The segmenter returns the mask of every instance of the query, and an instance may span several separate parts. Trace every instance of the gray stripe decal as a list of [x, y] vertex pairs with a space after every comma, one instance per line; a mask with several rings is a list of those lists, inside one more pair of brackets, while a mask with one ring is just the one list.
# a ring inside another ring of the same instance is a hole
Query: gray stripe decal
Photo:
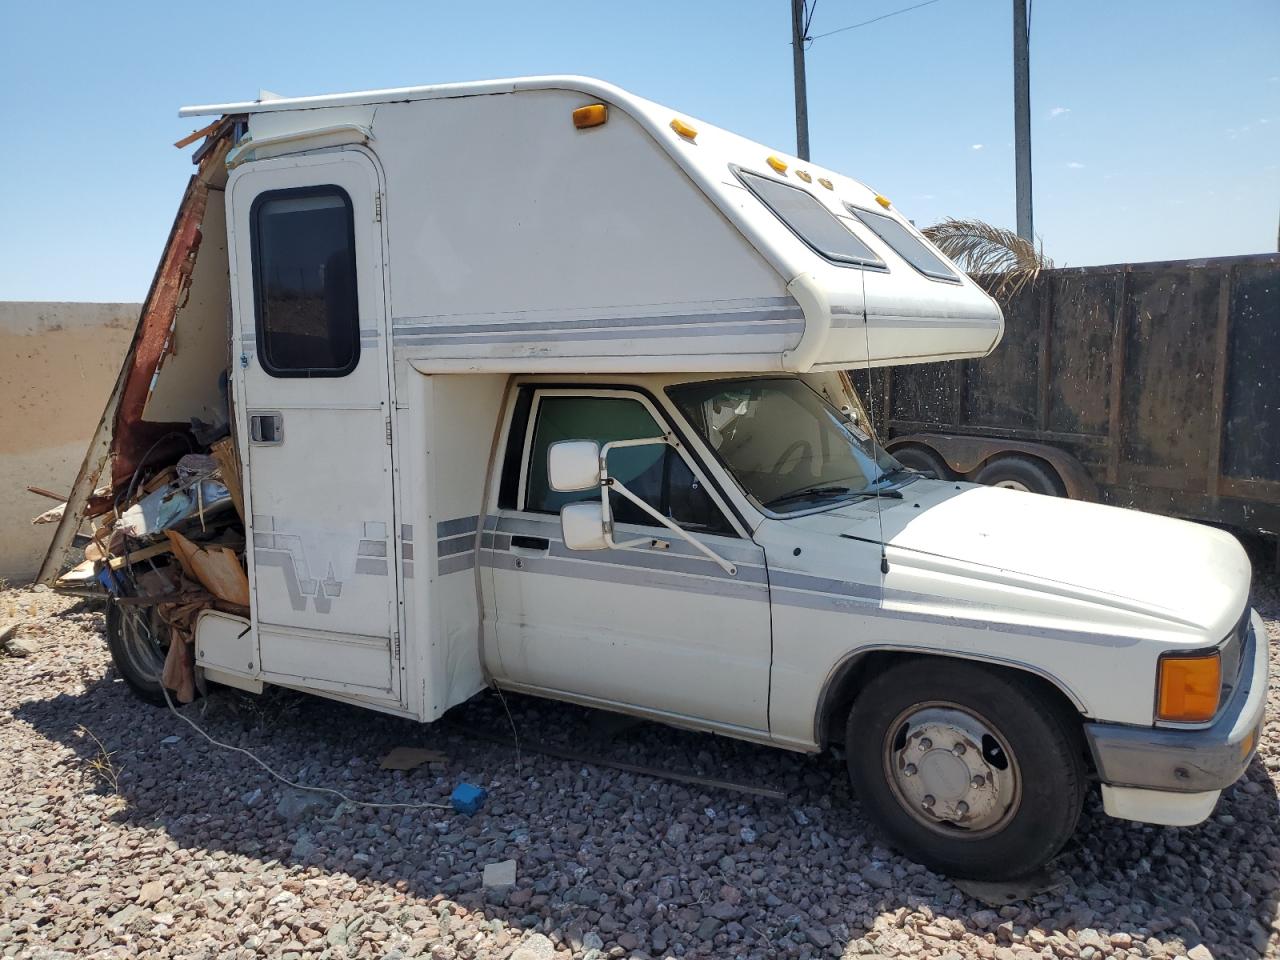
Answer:
[[438, 574], [442, 576], [470, 569], [474, 566], [475, 556], [474, 552], [469, 552], [465, 554], [441, 559], [438, 563]]
[[511, 545], [511, 535], [507, 534], [486, 533], [482, 534], [481, 543], [482, 547], [488, 549], [496, 549], [502, 551], [509, 550]]
[[473, 516], [441, 521], [437, 524], [437, 537], [442, 538], [475, 531], [477, 526], [478, 516]]
[[792, 296], [783, 296], [631, 305], [627, 306], [606, 306], [573, 310], [510, 311], [493, 313], [466, 313], [398, 316], [392, 319], [392, 327], [417, 326], [432, 326], [450, 322], [457, 324], [463, 320], [468, 325], [509, 322], [540, 324], [580, 320], [595, 320], [606, 317], [630, 320], [667, 316], [735, 316], [778, 308], [797, 309], [798, 303]]
[[601, 340], [650, 339], [670, 339], [721, 336], [750, 336], [801, 333], [805, 325], [802, 319], [784, 321], [766, 321], [756, 324], [739, 323], [700, 327], [635, 328], [564, 333], [548, 333], [532, 330], [527, 333], [492, 335], [465, 335], [435, 336], [394, 334], [396, 344], [412, 346], [463, 346], [506, 343], [549, 342], [565, 343]]
[[402, 541], [402, 546], [401, 555], [404, 560], [409, 561], [414, 558], [414, 547], [412, 541]]
[[[545, 537], [556, 543], [562, 543], [559, 518], [538, 519], [527, 517], [510, 517], [504, 516], [497, 521], [496, 528], [499, 532], [518, 535], [522, 534]], [[669, 557], [681, 556], [709, 563], [700, 552], [671, 533], [655, 526], [641, 533], [670, 543], [669, 549], [658, 552], [624, 551], [621, 553]], [[733, 562], [763, 566], [763, 551], [753, 544], [726, 542], [717, 540], [709, 544], [715, 551]], [[630, 537], [634, 531], [619, 531], [616, 535]], [[570, 556], [582, 556], [581, 552], [572, 552]]]
[[588, 558], [580, 551], [571, 551], [558, 541], [551, 543], [548, 557], [575, 562], [586, 562], [614, 567], [622, 567], [645, 570], [667, 571], [736, 582], [767, 584], [768, 580], [764, 566], [737, 563], [738, 576], [730, 576], [719, 568], [714, 562], [702, 557], [673, 556], [667, 551], [622, 550], [618, 551], [596, 551]]
[[807, 574], [774, 568], [770, 570], [770, 581], [773, 586], [778, 587], [812, 591], [843, 596], [877, 599], [880, 594], [880, 587], [871, 585], [819, 577]]
[[368, 540], [366, 539], [359, 542], [357, 554], [358, 557], [366, 557], [385, 558], [387, 554], [387, 546], [385, 541], [379, 540]]
[[306, 603], [300, 589], [292, 556], [286, 552], [267, 550], [255, 549], [254, 554], [255, 565], [261, 567], [274, 567], [282, 570], [285, 575], [285, 584], [291, 608], [296, 611], [302, 611], [306, 609]]
[[497, 569], [513, 570], [518, 561], [524, 573], [541, 574], [602, 582], [617, 583], [740, 599], [768, 601], [767, 586], [725, 579], [678, 575], [601, 563], [538, 557], [519, 557], [485, 550], [483, 565]]
[[412, 541], [414, 536], [412, 524], [401, 524], [401, 539], [407, 542]]
[[475, 538], [474, 533], [439, 541], [437, 547], [437, 556], [441, 558], [473, 550], [475, 545]]
[[[523, 572], [678, 590], [684, 592], [758, 600], [772, 599], [780, 605], [888, 619], [945, 625], [952, 627], [1064, 640], [1073, 643], [1116, 648], [1137, 644], [1139, 639], [997, 622], [912, 611], [889, 610], [880, 605], [878, 586], [820, 577], [795, 571], [766, 569], [759, 564], [764, 552], [751, 553], [749, 548], [738, 547], [730, 552], [717, 543], [714, 547], [740, 566], [738, 577], [731, 577], [697, 553], [692, 556], [632, 550], [604, 551], [587, 556], [563, 547], [557, 521], [515, 517], [496, 518], [499, 535], [484, 534], [483, 566], [513, 571], [518, 558]], [[514, 556], [507, 553], [510, 534], [545, 536], [552, 542], [547, 556]], [[448, 564], [459, 564], [446, 570], [446, 559], [440, 562], [440, 574], [471, 568], [474, 554], [469, 551], [464, 555], [448, 558]], [[889, 590], [884, 594], [888, 601], [915, 601], [933, 599], [909, 591]], [[994, 612], [997, 608], [958, 601], [948, 601]]]
[[[871, 327], [896, 327], [901, 325], [903, 321], [917, 322], [930, 328], [950, 328], [971, 329], [977, 326], [995, 326], [991, 321], [984, 319], [965, 319], [892, 315], [868, 315], [867, 325]], [[862, 313], [839, 314], [833, 311], [833, 327], [844, 328], [862, 326]]]
[[386, 576], [388, 572], [388, 567], [386, 559], [358, 558], [355, 565], [355, 573], [365, 575]]
[[406, 561], [402, 564], [403, 576], [404, 579], [409, 580], [414, 578], [414, 563], [411, 561]]
[[396, 324], [393, 335], [476, 335], [519, 332], [533, 333], [556, 330], [605, 329], [625, 327], [633, 328], [737, 322], [758, 322], [803, 319], [797, 316], [797, 305], [793, 302], [788, 307], [780, 309], [749, 309], [731, 312], [714, 313], [609, 317], [556, 320], [527, 320], [503, 322], [480, 322], [464, 324]]
[[775, 585], [772, 591], [772, 599], [775, 604], [831, 612], [849, 613], [881, 619], [926, 623], [964, 629], [986, 630], [992, 632], [1059, 640], [1071, 643], [1118, 648], [1134, 645], [1141, 641], [1134, 638], [1004, 623], [920, 612], [885, 609], [873, 599], [859, 599], [849, 596], [804, 592], [787, 588], [779, 588]]
[[527, 535], [553, 537], [558, 536], [560, 532], [558, 519], [554, 520], [550, 519], [544, 520], [526, 517], [491, 516], [487, 517], [486, 529], [492, 528], [502, 533], [520, 535]]

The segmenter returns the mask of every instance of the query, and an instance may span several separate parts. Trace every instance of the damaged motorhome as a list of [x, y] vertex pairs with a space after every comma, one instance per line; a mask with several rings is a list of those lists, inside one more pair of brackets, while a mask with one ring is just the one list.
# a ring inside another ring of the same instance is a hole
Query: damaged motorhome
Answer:
[[[143, 696], [191, 699], [208, 682], [254, 691], [273, 683], [428, 722], [490, 684], [807, 752], [841, 741], [865, 808], [910, 854], [946, 872], [985, 877], [1026, 873], [1054, 854], [1074, 830], [1089, 776], [1098, 778], [1109, 814], [1165, 824], [1202, 821], [1252, 757], [1266, 693], [1266, 634], [1247, 604], [1250, 567], [1238, 544], [1223, 532], [1122, 510], [946, 481], [904, 469], [876, 444], [845, 370], [986, 355], [998, 345], [1004, 322], [995, 303], [919, 234], [890, 201], [864, 185], [589, 78], [551, 77], [185, 108], [219, 118], [195, 136], [197, 171], [185, 194], [129, 352], [40, 576], [64, 589], [103, 589], [113, 597], [108, 636], [119, 673]], [[76, 535], [89, 538], [84, 565], [61, 573]]]

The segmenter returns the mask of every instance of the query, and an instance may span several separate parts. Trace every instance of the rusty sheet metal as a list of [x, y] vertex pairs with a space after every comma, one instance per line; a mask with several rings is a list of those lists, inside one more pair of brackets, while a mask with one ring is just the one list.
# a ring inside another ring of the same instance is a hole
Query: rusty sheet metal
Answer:
[[200, 244], [200, 227], [208, 201], [209, 183], [219, 174], [231, 142], [226, 137], [203, 157], [197, 173], [189, 180], [147, 296], [131, 344], [113, 390], [83, 460], [65, 510], [36, 580], [48, 584], [60, 571], [83, 519], [101, 514], [111, 507], [111, 496], [94, 497], [94, 490], [106, 472], [117, 490], [128, 483], [141, 457], [160, 436], [186, 425], [144, 423], [141, 419], [154, 372], [162, 357], [174, 316], [187, 288]]

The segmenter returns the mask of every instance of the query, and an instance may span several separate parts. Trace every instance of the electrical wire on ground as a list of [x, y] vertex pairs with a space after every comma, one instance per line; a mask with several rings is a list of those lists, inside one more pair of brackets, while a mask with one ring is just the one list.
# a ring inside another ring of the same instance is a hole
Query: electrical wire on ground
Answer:
[[333, 795], [352, 806], [379, 809], [432, 809], [454, 811], [451, 805], [428, 802], [402, 803], [398, 802], [374, 802], [357, 800], [338, 790], [330, 788], [308, 785], [292, 781], [274, 769], [250, 750], [220, 741], [210, 735], [191, 719], [178, 711], [171, 700], [168, 689], [161, 683], [161, 689], [171, 712], [190, 726], [210, 743], [217, 747], [239, 753], [254, 761], [277, 780], [297, 790]]

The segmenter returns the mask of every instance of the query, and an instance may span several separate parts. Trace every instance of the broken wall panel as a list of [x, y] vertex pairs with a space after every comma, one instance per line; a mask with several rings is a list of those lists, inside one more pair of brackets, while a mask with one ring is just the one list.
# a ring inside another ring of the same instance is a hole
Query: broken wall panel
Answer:
[[177, 307], [168, 338], [160, 357], [154, 381], [142, 412], [142, 420], [155, 423], [187, 423], [194, 417], [206, 423], [226, 422], [226, 407], [220, 384], [228, 354], [229, 273], [227, 267], [227, 239], [225, 207], [222, 193], [211, 189], [200, 227], [201, 238], [189, 287]]
[[38, 582], [50, 583], [66, 564], [77, 532], [86, 517], [96, 516], [112, 508], [112, 493], [95, 494], [95, 489], [109, 479], [111, 488], [128, 484], [140, 460], [157, 440], [175, 430], [185, 430], [185, 423], [148, 423], [142, 419], [155, 370], [163, 355], [175, 314], [190, 282], [201, 240], [200, 228], [208, 205], [210, 184], [220, 187], [226, 181], [225, 157], [230, 145], [230, 128], [202, 157], [197, 174], [189, 180], [146, 298], [129, 350], [82, 462], [66, 508], [37, 577]]

